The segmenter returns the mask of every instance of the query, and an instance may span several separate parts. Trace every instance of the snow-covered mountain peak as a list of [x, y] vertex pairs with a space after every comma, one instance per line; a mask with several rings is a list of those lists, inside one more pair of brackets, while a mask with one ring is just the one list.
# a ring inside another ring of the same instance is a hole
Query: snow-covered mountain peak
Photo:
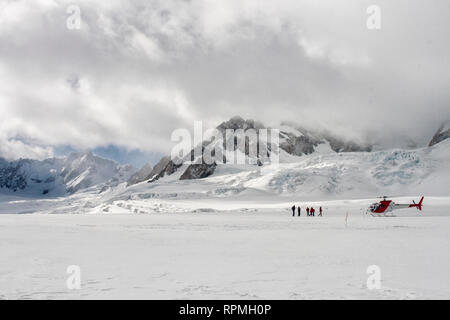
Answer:
[[[194, 151], [203, 151], [207, 146], [211, 147], [213, 143], [223, 143], [227, 148], [223, 154], [214, 155], [214, 157], [220, 157], [216, 162], [219, 163], [226, 162], [230, 152], [245, 154], [248, 158], [249, 163], [260, 166], [270, 157], [274, 148], [280, 149], [280, 155], [279, 160], [282, 162], [293, 162], [294, 158], [315, 153], [321, 154], [345, 152], [372, 151], [371, 145], [359, 144], [339, 137], [334, 135], [329, 132], [315, 132], [308, 130], [297, 124], [290, 122], [282, 122], [279, 126], [270, 128], [257, 121], [250, 119], [245, 119], [239, 116], [235, 116], [228, 120], [223, 122], [216, 127], [223, 135], [223, 140], [211, 140], [207, 139], [197, 146], [194, 146], [190, 153], [181, 162], [187, 165], [180, 164], [166, 158], [162, 159], [144, 179], [144, 175], [128, 183], [130, 185], [147, 180], [152, 182], [166, 176], [170, 176], [180, 170], [184, 170], [176, 177], [181, 180], [205, 178], [213, 174], [217, 166], [215, 162], [209, 164], [203, 163], [189, 163], [194, 160], [194, 155], [199, 153]], [[264, 129], [279, 129], [279, 142], [269, 141], [267, 139], [263, 141], [259, 135], [256, 136], [256, 141], [244, 136], [235, 135], [234, 139], [234, 143], [231, 143], [233, 150], [228, 150], [230, 146], [225, 142], [226, 130], [242, 130], [246, 132], [250, 129], [254, 129], [257, 133]], [[265, 152], [250, 156], [250, 151], [257, 143], [257, 150], [267, 150], [267, 155]], [[265, 158], [260, 160], [260, 156]]]
[[131, 165], [120, 165], [113, 161], [99, 157], [90, 152], [76, 152], [62, 158], [52, 158], [41, 161], [28, 159], [23, 159], [12, 161], [0, 160], [0, 188], [5, 191], [22, 192], [32, 194], [49, 194], [59, 195], [67, 193], [73, 193], [83, 189], [98, 185], [102, 185], [104, 187], [116, 185], [127, 180], [136, 171]]

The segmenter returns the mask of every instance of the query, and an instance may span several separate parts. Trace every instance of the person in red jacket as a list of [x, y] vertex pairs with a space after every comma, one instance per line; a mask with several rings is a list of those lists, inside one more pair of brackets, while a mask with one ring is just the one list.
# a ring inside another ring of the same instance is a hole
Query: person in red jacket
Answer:
[[314, 216], [315, 210], [313, 207], [310, 209], [311, 216]]
[[310, 211], [309, 207], [306, 208], [307, 216], [310, 216]]
[[319, 212], [319, 216], [322, 216], [322, 208], [320, 205]]

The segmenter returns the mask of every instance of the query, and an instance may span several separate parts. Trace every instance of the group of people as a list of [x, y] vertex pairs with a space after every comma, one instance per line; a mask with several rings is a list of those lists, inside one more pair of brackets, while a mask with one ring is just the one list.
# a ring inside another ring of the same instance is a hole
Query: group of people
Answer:
[[[307, 216], [315, 216], [315, 209], [312, 207], [307, 207], [306, 210]], [[294, 217], [296, 212], [296, 207], [294, 204], [291, 209], [292, 209], [293, 215]], [[298, 216], [301, 216], [301, 208], [302, 207], [298, 206], [297, 207]], [[319, 209], [319, 213], [318, 216], [322, 216], [322, 208], [320, 205]]]

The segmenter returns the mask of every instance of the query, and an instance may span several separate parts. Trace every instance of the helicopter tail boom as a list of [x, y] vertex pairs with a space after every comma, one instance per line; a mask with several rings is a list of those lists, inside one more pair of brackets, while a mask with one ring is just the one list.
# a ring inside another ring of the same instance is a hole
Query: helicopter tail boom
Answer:
[[422, 196], [418, 204], [415, 203], [413, 199], [413, 204], [410, 204], [409, 207], [415, 207], [419, 210], [421, 211], [422, 209], [422, 205], [424, 197]]

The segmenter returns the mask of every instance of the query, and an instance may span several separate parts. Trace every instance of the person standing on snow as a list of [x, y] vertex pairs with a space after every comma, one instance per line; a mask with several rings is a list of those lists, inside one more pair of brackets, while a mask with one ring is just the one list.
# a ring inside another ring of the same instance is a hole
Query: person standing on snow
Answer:
[[320, 205], [319, 212], [319, 216], [322, 216], [322, 208]]
[[292, 209], [293, 215], [294, 218], [295, 216], [295, 205], [293, 205], [291, 209]]
[[311, 216], [314, 216], [315, 211], [313, 207], [311, 207], [310, 212]]
[[306, 208], [307, 214], [307, 216], [310, 216], [310, 211], [309, 207]]
[[298, 215], [300, 218], [301, 214], [301, 207], [299, 206], [297, 206], [298, 211]]

